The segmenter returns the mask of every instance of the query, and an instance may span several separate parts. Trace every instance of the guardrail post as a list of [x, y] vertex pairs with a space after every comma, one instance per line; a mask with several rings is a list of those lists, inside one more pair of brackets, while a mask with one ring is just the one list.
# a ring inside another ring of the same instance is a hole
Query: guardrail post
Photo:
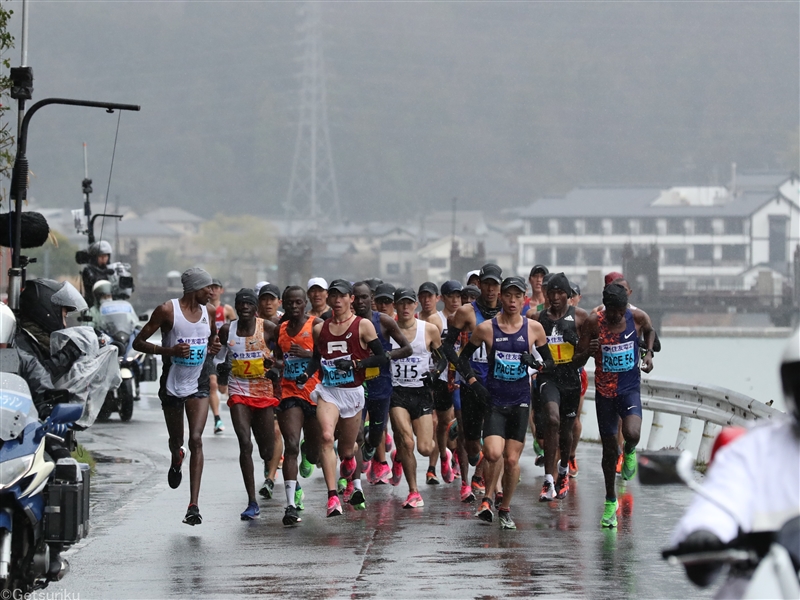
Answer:
[[681, 418], [676, 441], [676, 447], [681, 451], [686, 449], [686, 446], [691, 429], [691, 418], [687, 416], [681, 416]]
[[663, 413], [654, 410], [653, 415], [653, 419], [646, 447], [647, 450], [659, 450], [667, 446], [664, 442], [664, 435]]
[[697, 464], [707, 464], [710, 460], [713, 444], [721, 428], [722, 427], [709, 421], [706, 421], [704, 427], [701, 441], [697, 456]]

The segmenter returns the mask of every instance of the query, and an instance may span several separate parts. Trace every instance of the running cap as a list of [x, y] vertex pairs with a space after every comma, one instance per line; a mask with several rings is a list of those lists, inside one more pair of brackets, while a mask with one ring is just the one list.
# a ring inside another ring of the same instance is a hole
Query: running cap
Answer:
[[258, 292], [258, 297], [261, 298], [262, 296], [269, 295], [274, 296], [276, 299], [281, 297], [280, 290], [277, 285], [271, 283], [267, 283], [260, 288]]
[[256, 283], [256, 285], [252, 288], [257, 291], [261, 289], [261, 288], [269, 283], [268, 281], [264, 280]]
[[425, 292], [433, 294], [435, 296], [439, 294], [439, 290], [435, 283], [427, 281], [420, 285], [418, 291], [418, 296]]
[[624, 279], [624, 275], [619, 272], [611, 272], [606, 274], [604, 278], [604, 283], [606, 286], [610, 284], [616, 280]]
[[441, 295], [448, 295], [459, 292], [459, 293], [464, 289], [461, 283], [455, 280], [449, 280], [442, 284], [441, 291]]
[[462, 290], [462, 296], [465, 295], [476, 297], [480, 296], [481, 293], [480, 288], [474, 285], [466, 285]]
[[502, 269], [498, 265], [491, 263], [486, 263], [481, 269], [479, 275], [481, 283], [487, 280], [492, 280], [498, 283], [502, 283]]
[[[320, 277], [315, 277], [308, 280], [307, 291], [316, 286], [320, 287], [324, 290], [328, 290], [329, 286], [327, 282], [324, 278]], [[338, 281], [344, 281], [342, 280], [335, 280]]]
[[378, 278], [372, 278], [365, 280], [364, 284], [365, 282], [366, 283], [370, 289], [372, 293], [374, 293], [379, 285], [383, 283], [384, 283], [382, 279]]
[[[338, 292], [342, 294], [351, 295], [353, 294], [353, 289], [352, 284], [348, 281], [341, 279], [336, 279], [331, 282], [330, 286], [328, 286], [324, 279], [317, 278], [325, 284], [325, 289]], [[313, 281], [316, 279], [309, 280], [309, 285]]]
[[377, 286], [374, 295], [374, 300], [382, 299], [386, 299], [391, 302], [395, 301], [394, 300], [394, 296], [396, 289], [392, 284], [386, 283], [382, 283]]
[[192, 267], [183, 272], [181, 276], [181, 281], [184, 293], [188, 293], [200, 290], [213, 284], [213, 280], [210, 274], [203, 269], [198, 267]]
[[417, 295], [412, 288], [400, 288], [395, 291], [394, 296], [394, 302], [397, 303], [403, 300], [412, 300], [413, 302], [417, 302]]
[[554, 274], [551, 276], [547, 287], [548, 291], [553, 290], [559, 290], [565, 292], [569, 298], [572, 294], [572, 289], [569, 281], [565, 274], [563, 272]]
[[571, 283], [571, 287], [573, 294], [573, 296], [581, 296], [581, 290], [580, 286], [576, 283]]
[[537, 264], [532, 268], [528, 277], [532, 277], [537, 274], [541, 273], [546, 276], [549, 272], [546, 266], [541, 264]]
[[548, 287], [551, 280], [554, 274], [552, 273], [547, 273], [543, 278], [542, 283], [542, 287]]
[[249, 288], [242, 288], [236, 293], [235, 298], [235, 304], [244, 303], [248, 303], [252, 304], [257, 307], [258, 303], [258, 298], [256, 295], [255, 291]]
[[472, 277], [476, 277], [480, 278], [480, 271], [478, 270], [472, 270], [467, 273], [466, 278], [466, 282], [468, 283]]
[[211, 285], [213, 286], [224, 287], [220, 279], [216, 278], [212, 278], [212, 282]]
[[628, 303], [628, 297], [626, 289], [619, 284], [612, 283], [606, 286], [603, 292], [603, 303], [606, 308], [616, 308], [627, 307]]
[[527, 289], [527, 284], [521, 277], [517, 276], [512, 276], [504, 279], [501, 285], [501, 291], [503, 292], [509, 289], [514, 288], [518, 289], [524, 294]]

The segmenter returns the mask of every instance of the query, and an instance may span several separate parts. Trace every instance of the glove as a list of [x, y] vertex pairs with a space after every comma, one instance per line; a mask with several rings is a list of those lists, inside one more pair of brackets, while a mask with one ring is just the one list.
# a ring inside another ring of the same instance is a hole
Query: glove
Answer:
[[296, 385], [301, 388], [306, 384], [309, 379], [309, 375], [304, 372], [299, 375], [298, 376], [295, 380]]
[[565, 343], [572, 344], [574, 346], [578, 346], [579, 337], [576, 331], [569, 329], [563, 332], [562, 336]]
[[469, 385], [472, 390], [476, 395], [476, 396], [483, 404], [487, 405], [491, 402], [491, 397], [487, 389], [476, 379], [473, 383]]
[[434, 371], [428, 371], [422, 375], [421, 379], [425, 387], [430, 388], [434, 387], [439, 375]]
[[44, 426], [46, 432], [59, 437], [63, 438], [74, 424], [73, 423], [57, 424], [52, 423], [48, 420]]
[[334, 365], [338, 370], [343, 371], [350, 371], [355, 369], [355, 365], [354, 361], [347, 359], [338, 359], [334, 361]]
[[271, 367], [265, 374], [266, 378], [270, 380], [274, 383], [278, 383], [280, 379], [280, 370], [276, 367]]
[[527, 352], [523, 352], [520, 356], [520, 360], [521, 364], [527, 367], [537, 370], [542, 370], [543, 364], [536, 359], [531, 353]]
[[[714, 551], [722, 549], [724, 545], [718, 537], [713, 533], [707, 530], [699, 530], [692, 533], [682, 542], [678, 545], [678, 549], [681, 554], [687, 554]], [[722, 568], [721, 564], [708, 563], [704, 564], [685, 565], [687, 576], [693, 583], [701, 587], [705, 587], [713, 583]]]

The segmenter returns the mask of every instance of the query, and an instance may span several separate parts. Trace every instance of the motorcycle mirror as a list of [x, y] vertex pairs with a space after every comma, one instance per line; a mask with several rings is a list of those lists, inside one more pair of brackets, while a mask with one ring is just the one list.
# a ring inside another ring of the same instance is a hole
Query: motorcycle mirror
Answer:
[[147, 322], [149, 319], [148, 315], [145, 313], [138, 315], [139, 321], [142, 322]]
[[79, 420], [83, 412], [83, 406], [80, 404], [56, 404], [53, 408], [49, 417], [51, 423], [56, 424], [71, 423]]
[[644, 485], [665, 485], [670, 484], [683, 483], [683, 480], [676, 470], [677, 464], [681, 456], [680, 451], [674, 450], [669, 450], [665, 451], [643, 451], [639, 453], [638, 460], [638, 471], [640, 483]]

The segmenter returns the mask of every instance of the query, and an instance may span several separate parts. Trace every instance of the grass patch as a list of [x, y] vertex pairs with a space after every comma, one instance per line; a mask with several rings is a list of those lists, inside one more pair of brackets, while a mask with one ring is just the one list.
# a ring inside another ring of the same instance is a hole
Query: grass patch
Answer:
[[72, 458], [78, 461], [78, 462], [88, 464], [90, 468], [92, 475], [94, 475], [96, 471], [96, 462], [89, 451], [81, 444], [77, 442], [77, 447], [71, 454]]

